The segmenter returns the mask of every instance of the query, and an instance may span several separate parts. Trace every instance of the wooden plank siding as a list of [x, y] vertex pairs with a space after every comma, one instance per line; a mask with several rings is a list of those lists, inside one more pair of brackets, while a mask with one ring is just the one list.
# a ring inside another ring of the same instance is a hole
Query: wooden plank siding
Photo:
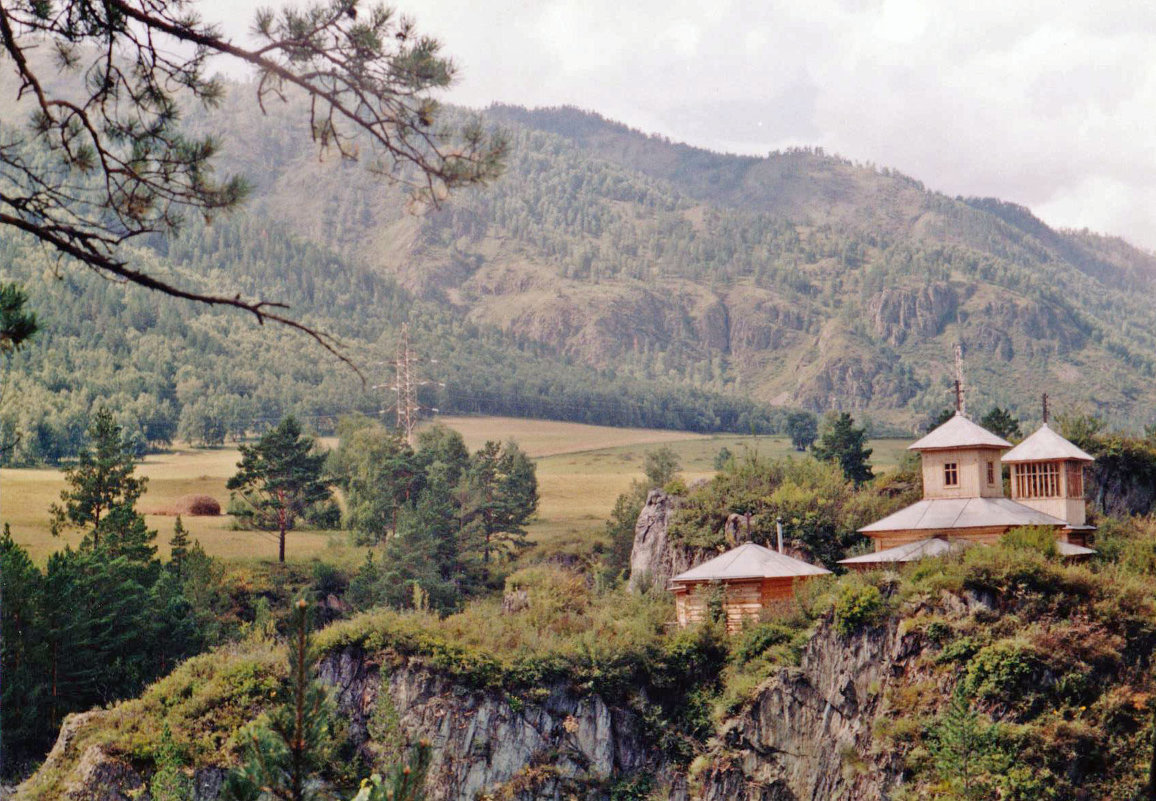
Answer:
[[721, 587], [723, 591], [722, 604], [728, 633], [734, 634], [740, 631], [747, 622], [758, 621], [765, 610], [792, 603], [794, 599], [795, 582], [807, 581], [811, 577], [789, 577], [781, 578], [738, 580], [722, 582], [693, 582], [674, 587], [677, 621], [683, 627], [709, 620], [711, 596]]
[[953, 529], [941, 531], [929, 530], [905, 530], [889, 532], [872, 532], [870, 535], [874, 542], [876, 552], [936, 536], [946, 536], [981, 543], [994, 544], [1009, 530], [1007, 526], [995, 526], [964, 529]]

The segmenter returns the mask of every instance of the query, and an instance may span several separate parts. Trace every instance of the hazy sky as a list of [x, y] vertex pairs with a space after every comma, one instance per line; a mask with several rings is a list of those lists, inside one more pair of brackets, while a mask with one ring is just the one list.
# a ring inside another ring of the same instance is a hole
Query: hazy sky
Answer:
[[[853, 159], [894, 167], [947, 194], [994, 196], [1026, 205], [1051, 224], [1119, 234], [1152, 250], [1156, 245], [1156, 4], [1113, 0], [1090, 3], [1012, 1], [854, 0], [735, 1], [723, 0], [523, 0], [404, 0], [393, 4], [442, 41], [461, 68], [461, 83], [444, 99], [479, 108], [497, 100], [531, 106], [573, 104], [638, 128], [711, 149], [757, 154], [791, 145], [818, 145]], [[204, 0], [199, 4], [208, 19], [229, 21], [228, 30], [242, 36], [258, 3], [253, 0]]]

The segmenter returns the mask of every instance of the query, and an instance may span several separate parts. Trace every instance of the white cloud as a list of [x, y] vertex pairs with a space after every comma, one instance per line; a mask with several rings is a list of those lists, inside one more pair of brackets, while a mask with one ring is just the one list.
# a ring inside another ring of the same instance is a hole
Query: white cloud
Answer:
[[[686, 0], [504, 0], [468, 4], [455, 0], [398, 0], [402, 11], [414, 16], [422, 30], [440, 37], [461, 68], [463, 79], [448, 99], [475, 106], [501, 101], [532, 105], [577, 104], [635, 126], [706, 147], [755, 153], [794, 144], [813, 143], [852, 158], [898, 168], [949, 194], [991, 195], [1026, 204], [1052, 224], [1099, 229], [1156, 249], [1156, 143], [1156, 58], [1156, 5], [1119, 0], [1058, 4], [1041, 0], [971, 0], [967, 4], [945, 0], [741, 0], [705, 3]], [[205, 0], [199, 5], [209, 19], [225, 19], [232, 34], [243, 34], [258, 3], [250, 0]]]

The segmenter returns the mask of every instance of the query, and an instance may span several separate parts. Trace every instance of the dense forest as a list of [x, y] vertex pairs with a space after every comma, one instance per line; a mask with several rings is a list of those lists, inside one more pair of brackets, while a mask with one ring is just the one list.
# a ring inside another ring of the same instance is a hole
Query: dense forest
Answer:
[[413, 207], [400, 187], [372, 181], [358, 165], [317, 157], [294, 101], [262, 114], [235, 85], [218, 112], [189, 111], [191, 129], [218, 133], [224, 145], [220, 168], [245, 175], [254, 185], [245, 211], [208, 220], [188, 219], [178, 236], [139, 243], [133, 257], [159, 273], [191, 286], [287, 302], [298, 319], [340, 337], [361, 378], [300, 335], [110, 283], [7, 234], [0, 241], [0, 277], [24, 284], [44, 329], [31, 348], [8, 359], [8, 391], [0, 415], [10, 464], [54, 462], [72, 455], [96, 399], [108, 400], [143, 448], [179, 438], [208, 443], [239, 437], [291, 412], [320, 432], [332, 431], [338, 414], [354, 411], [389, 418], [389, 368], [402, 322], [408, 324], [423, 370], [422, 404], [446, 412], [478, 412], [707, 431], [783, 431], [788, 409], [851, 410], [876, 431], [909, 431], [946, 403], [954, 342], [963, 342], [967, 381], [978, 397], [1028, 417], [1045, 388], [1060, 407], [1086, 407], [1118, 426], [1147, 424], [1156, 337], [1156, 260], [1118, 240], [1050, 229], [1023, 208], [989, 199], [951, 199], [897, 173], [803, 148], [755, 159], [710, 153], [648, 136], [576, 109], [491, 108], [483, 119], [508, 131], [511, 148], [505, 176], [488, 186], [460, 192], [436, 207]]

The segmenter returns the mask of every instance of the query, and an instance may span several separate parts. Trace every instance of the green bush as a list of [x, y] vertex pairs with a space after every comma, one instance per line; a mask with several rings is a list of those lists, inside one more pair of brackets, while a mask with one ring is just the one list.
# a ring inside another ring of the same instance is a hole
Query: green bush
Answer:
[[1058, 554], [1054, 529], [1049, 527], [1039, 526], [1026, 526], [1009, 530], [1001, 539], [1001, 545], [1011, 550], [1021, 550], [1041, 553], [1048, 558], [1056, 558]]
[[732, 651], [733, 659], [741, 664], [745, 664], [762, 655], [769, 649], [775, 646], [791, 642], [796, 633], [784, 625], [777, 623], [763, 623], [746, 628], [739, 637]]
[[836, 629], [842, 636], [849, 636], [873, 622], [884, 610], [886, 605], [882, 594], [875, 585], [849, 582], [840, 586], [834, 605], [834, 621]]
[[1041, 660], [1029, 644], [1016, 640], [1004, 639], [980, 649], [968, 664], [962, 683], [963, 690], [968, 694], [981, 699], [1014, 705], [1028, 698], [1040, 689], [1038, 680], [1042, 670]]

